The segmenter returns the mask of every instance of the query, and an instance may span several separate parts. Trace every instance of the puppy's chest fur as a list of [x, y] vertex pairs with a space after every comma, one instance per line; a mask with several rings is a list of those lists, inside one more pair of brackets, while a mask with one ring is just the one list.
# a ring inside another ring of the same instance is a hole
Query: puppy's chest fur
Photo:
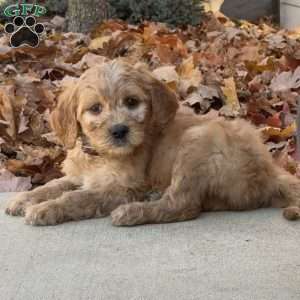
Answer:
[[81, 146], [77, 145], [73, 150], [69, 151], [66, 159], [63, 164], [63, 172], [84, 189], [93, 189], [102, 188], [109, 185], [118, 185], [130, 188], [139, 188], [145, 185], [145, 177], [148, 154], [142, 151], [134, 155], [117, 158], [102, 156], [91, 155], [83, 152]]
[[[63, 164], [63, 172], [77, 184], [84, 189], [96, 189], [111, 185], [118, 185], [134, 189], [143, 189], [147, 191], [153, 190], [162, 191], [170, 184], [172, 168], [177, 151], [176, 147], [166, 149], [165, 144], [168, 141], [164, 141], [160, 147], [155, 147], [154, 152], [143, 151], [129, 157], [127, 156], [119, 159], [115, 159], [87, 154], [82, 151], [80, 146], [69, 151], [66, 159]], [[158, 157], [163, 159], [158, 160]]]

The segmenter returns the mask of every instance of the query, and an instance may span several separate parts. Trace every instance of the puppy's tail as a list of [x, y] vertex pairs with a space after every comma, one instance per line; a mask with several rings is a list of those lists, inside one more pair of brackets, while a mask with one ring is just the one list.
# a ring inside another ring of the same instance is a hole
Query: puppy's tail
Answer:
[[282, 170], [280, 170], [277, 176], [276, 181], [276, 196], [273, 198], [272, 203], [274, 207], [281, 207], [285, 208], [283, 212], [284, 217], [289, 220], [296, 220], [300, 219], [300, 180], [294, 176]]

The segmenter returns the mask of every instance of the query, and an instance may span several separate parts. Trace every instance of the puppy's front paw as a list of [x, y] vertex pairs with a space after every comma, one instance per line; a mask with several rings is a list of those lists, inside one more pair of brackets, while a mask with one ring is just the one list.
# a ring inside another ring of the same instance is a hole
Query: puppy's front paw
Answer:
[[26, 208], [30, 205], [30, 201], [28, 193], [24, 192], [26, 193], [21, 193], [19, 194], [14, 198], [10, 201], [5, 211], [5, 212], [7, 215], [16, 216], [24, 216], [25, 214]]
[[112, 220], [112, 224], [115, 226], [131, 226], [138, 225], [143, 223], [143, 212], [140, 204], [138, 203], [133, 203], [135, 204], [130, 204], [122, 205], [115, 210], [111, 213]]
[[56, 225], [62, 223], [63, 219], [63, 213], [62, 211], [57, 204], [56, 204], [52, 202], [50, 203], [43, 203], [29, 207], [26, 211], [25, 219], [25, 223], [29, 225], [38, 226], [45, 226]]

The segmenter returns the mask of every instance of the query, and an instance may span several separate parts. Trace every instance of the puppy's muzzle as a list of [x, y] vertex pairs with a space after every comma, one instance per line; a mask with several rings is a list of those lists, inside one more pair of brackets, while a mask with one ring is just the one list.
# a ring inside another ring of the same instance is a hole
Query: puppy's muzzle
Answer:
[[118, 124], [111, 127], [110, 132], [111, 135], [115, 144], [120, 146], [127, 142], [126, 141], [130, 130], [128, 126], [122, 124]]

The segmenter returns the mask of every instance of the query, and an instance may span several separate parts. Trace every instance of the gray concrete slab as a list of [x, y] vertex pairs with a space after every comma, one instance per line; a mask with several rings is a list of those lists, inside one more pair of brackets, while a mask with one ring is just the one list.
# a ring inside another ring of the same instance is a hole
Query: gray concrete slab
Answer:
[[91, 299], [126, 300], [131, 299], [148, 300], [202, 300], [300, 300], [300, 222], [292, 223], [285, 221], [281, 216], [281, 211], [272, 209], [241, 213], [209, 213], [192, 222], [145, 226], [133, 228], [116, 228], [111, 226], [109, 218], [65, 224], [57, 227], [32, 227], [24, 225], [22, 218], [13, 218], [4, 215], [3, 209], [8, 196], [3, 193], [0, 197], [0, 300], [52, 300], [61, 299], [84, 300]]

